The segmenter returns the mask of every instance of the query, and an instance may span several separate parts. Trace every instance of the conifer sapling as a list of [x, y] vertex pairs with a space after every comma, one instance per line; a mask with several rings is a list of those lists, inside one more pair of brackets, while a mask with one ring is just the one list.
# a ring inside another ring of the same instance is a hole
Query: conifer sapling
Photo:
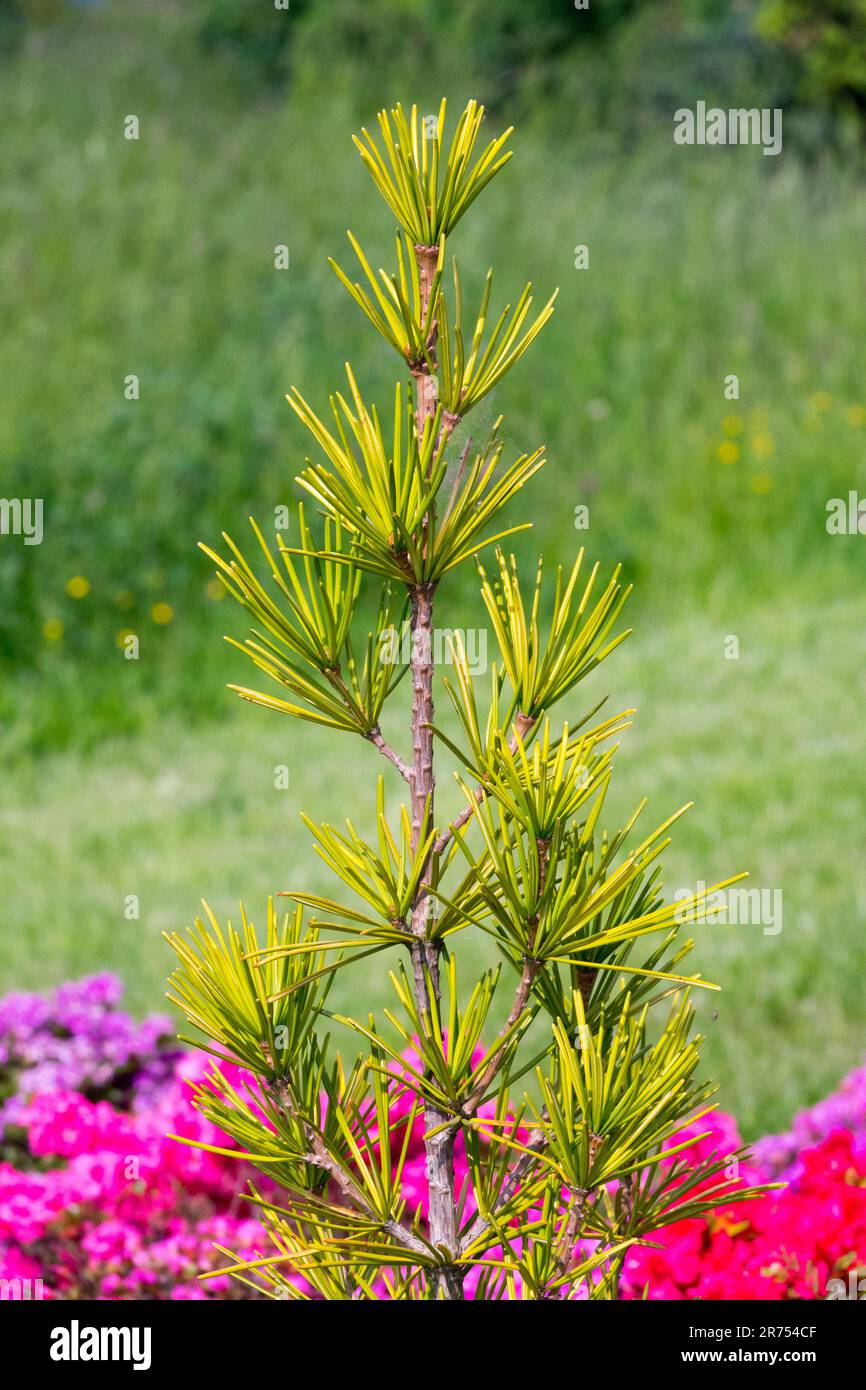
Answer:
[[[227, 535], [223, 554], [204, 547], [227, 590], [255, 620], [251, 635], [235, 644], [271, 681], [274, 694], [236, 685], [242, 698], [371, 744], [406, 797], [397, 815], [389, 814], [381, 776], [370, 836], [303, 818], [316, 850], [341, 884], [333, 898], [292, 889], [287, 915], [270, 906], [263, 936], [242, 914], [240, 927], [221, 927], [209, 910], [188, 939], [169, 937], [179, 959], [170, 994], [216, 1059], [194, 1102], [268, 1177], [252, 1197], [263, 1213], [263, 1251], [226, 1267], [272, 1297], [334, 1299], [612, 1299], [627, 1250], [668, 1223], [750, 1195], [725, 1173], [731, 1155], [689, 1166], [671, 1141], [685, 1123], [708, 1113], [713, 1088], [696, 1079], [701, 1039], [692, 1033], [691, 989], [713, 987], [683, 966], [693, 943], [679, 933], [731, 879], [683, 902], [664, 903], [658, 863], [677, 813], [647, 833], [637, 830], [642, 804], [623, 827], [607, 828], [604, 808], [618, 736], [634, 711], [559, 724], [551, 710], [625, 639], [620, 617], [628, 595], [616, 571], [605, 584], [582, 558], [527, 586], [500, 543], [518, 529], [503, 522], [505, 508], [543, 464], [543, 449], [510, 458], [498, 429], [479, 444], [463, 422], [530, 347], [553, 311], [555, 295], [534, 315], [530, 288], [493, 318], [491, 271], [466, 332], [460, 278], [449, 240], [481, 192], [509, 161], [509, 131], [484, 145], [481, 106], [469, 101], [447, 143], [445, 101], [434, 120], [396, 107], [354, 142], [398, 229], [394, 269], [376, 272], [350, 232], [360, 278], [333, 266], [346, 289], [402, 365], [391, 412], [368, 406], [351, 369], [323, 417], [293, 388], [288, 399], [316, 446], [298, 480], [314, 507], [299, 505], [296, 545], [269, 541], [257, 527], [248, 557]], [[482, 601], [498, 653], [486, 679], [472, 673], [459, 634], [452, 637], [445, 690], [452, 716], [440, 723], [434, 708], [434, 625], [440, 579], [464, 564], [478, 567]], [[335, 974], [373, 956], [389, 971], [394, 1000], [385, 1020], [337, 1015], [326, 1006]], [[488, 937], [500, 963], [469, 983], [458, 976], [459, 949], [466, 932]], [[407, 741], [401, 750], [382, 735], [381, 714], [407, 674], [412, 689]], [[446, 825], [436, 813], [436, 754], [453, 756], [463, 809]], [[413, 1206], [402, 1191], [411, 1144], [424, 1134], [426, 1201]], [[411, 632], [408, 668], [386, 636], [408, 616]], [[344, 1059], [326, 1031], [336, 1025], [356, 1036], [357, 1056]], [[358, 635], [372, 611], [376, 630]], [[312, 510], [324, 518], [318, 542]]]

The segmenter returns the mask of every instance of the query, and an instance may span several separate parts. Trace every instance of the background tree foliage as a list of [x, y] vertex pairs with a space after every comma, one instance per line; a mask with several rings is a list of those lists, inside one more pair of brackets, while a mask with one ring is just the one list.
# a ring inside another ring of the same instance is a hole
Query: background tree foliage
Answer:
[[784, 106], [789, 117], [808, 114], [817, 102], [832, 126], [865, 109], [866, 101], [863, 0], [843, 0], [815, 7], [806, 0], [748, 0], [720, 4], [707, 0], [606, 0], [576, 14], [570, 0], [542, 0], [533, 6], [506, 0], [492, 8], [480, 0], [445, 0], [433, 11], [419, 0], [387, 0], [372, 6], [356, 0], [325, 11], [302, 0], [292, 7], [294, 22], [289, 26], [269, 6], [239, 6], [232, 0], [203, 0], [199, 32], [206, 47], [226, 49], [267, 82], [282, 82], [291, 76], [293, 58], [310, 42], [328, 42], [339, 58], [349, 55], [363, 63], [390, 49], [407, 72], [416, 73], [441, 56], [440, 34], [445, 30], [461, 50], [490, 109], [537, 99], [539, 93], [575, 88], [578, 77], [584, 103], [589, 97], [598, 117], [631, 134], [638, 123], [660, 118], [685, 81], [710, 101]]

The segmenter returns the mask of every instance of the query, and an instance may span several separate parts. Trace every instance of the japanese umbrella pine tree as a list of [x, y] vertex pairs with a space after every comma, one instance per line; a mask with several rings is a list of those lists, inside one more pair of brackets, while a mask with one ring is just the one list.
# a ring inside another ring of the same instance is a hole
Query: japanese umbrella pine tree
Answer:
[[[385, 758], [407, 801], [391, 816], [380, 776], [370, 836], [303, 818], [316, 849], [339, 883], [334, 898], [290, 890], [293, 909], [281, 916], [270, 903], [264, 936], [246, 919], [222, 929], [209, 910], [188, 939], [169, 937], [179, 957], [170, 993], [216, 1059], [194, 1101], [268, 1176], [254, 1196], [264, 1218], [262, 1255], [227, 1266], [274, 1297], [344, 1299], [614, 1298], [625, 1253], [668, 1223], [749, 1195], [730, 1176], [731, 1155], [688, 1165], [671, 1137], [710, 1109], [713, 1089], [696, 1078], [701, 1039], [693, 1034], [692, 988], [711, 987], [683, 966], [693, 942], [679, 939], [681, 924], [699, 919], [722, 883], [686, 901], [664, 902], [659, 861], [678, 812], [647, 833], [636, 830], [643, 805], [621, 826], [607, 827], [604, 807], [617, 743], [633, 712], [560, 724], [551, 711], [624, 640], [620, 617], [628, 595], [616, 570], [606, 583], [582, 559], [526, 584], [500, 542], [523, 526], [506, 526], [503, 512], [543, 463], [543, 449], [509, 458], [497, 425], [479, 445], [463, 422], [530, 347], [553, 311], [553, 296], [536, 315], [529, 286], [496, 316], [489, 271], [478, 309], [467, 322], [450, 237], [509, 157], [509, 131], [483, 146], [483, 109], [470, 100], [447, 143], [445, 101], [434, 120], [397, 107], [354, 144], [398, 227], [394, 269], [377, 273], [350, 232], [359, 278], [333, 267], [356, 304], [402, 364], [391, 409], [368, 405], [352, 371], [323, 416], [294, 388], [287, 398], [316, 447], [297, 480], [324, 521], [319, 543], [302, 504], [294, 546], [255, 530], [249, 557], [226, 535], [224, 555], [205, 548], [225, 586], [256, 623], [238, 648], [273, 682], [275, 694], [233, 686], [247, 700], [364, 741]], [[444, 687], [454, 715], [441, 726], [434, 711], [434, 624], [440, 579], [460, 565], [475, 566], [498, 657], [483, 678], [472, 673], [460, 635], [452, 637]], [[375, 955], [390, 974], [394, 1001], [385, 1021], [330, 1012], [326, 1002], [335, 974]], [[408, 670], [391, 635], [409, 617], [411, 708], [403, 750], [384, 739], [380, 716]], [[464, 809], [447, 824], [436, 813], [435, 753], [452, 755]], [[458, 977], [459, 947], [465, 933], [489, 937], [500, 963], [468, 983]], [[422, 1128], [428, 1201], [411, 1206], [401, 1193], [407, 1153]], [[357, 1056], [341, 1057], [327, 1030], [336, 1024], [356, 1037]], [[455, 1152], [469, 1176], [455, 1179]], [[487, 570], [477, 557], [494, 546]]]

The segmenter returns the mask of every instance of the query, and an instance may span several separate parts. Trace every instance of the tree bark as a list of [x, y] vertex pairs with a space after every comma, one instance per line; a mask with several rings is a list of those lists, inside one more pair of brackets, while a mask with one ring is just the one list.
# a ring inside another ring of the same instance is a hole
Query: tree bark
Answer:
[[[417, 851], [425, 821], [429, 828], [433, 823], [435, 783], [433, 741], [433, 606], [436, 584], [423, 584], [410, 587], [411, 613], [412, 739], [411, 797], [412, 847]], [[455, 1127], [439, 1128], [449, 1120], [436, 1106], [424, 1106], [425, 1131], [441, 1130], [425, 1140], [425, 1164], [429, 1203], [429, 1233], [432, 1244], [446, 1253], [446, 1263], [431, 1275], [433, 1296], [450, 1301], [462, 1299], [463, 1274], [447, 1259], [459, 1253], [454, 1164]], [[440, 1000], [439, 945], [427, 939], [430, 904], [431, 855], [422, 874], [411, 915], [411, 928], [416, 940], [411, 950], [416, 1004], [422, 1015]], [[419, 444], [427, 421], [434, 416], [437, 405], [437, 385], [426, 362], [414, 372], [416, 387], [416, 419]], [[422, 321], [427, 311], [432, 280], [438, 261], [438, 247], [415, 247], [419, 273]], [[432, 354], [435, 349], [435, 326], [428, 343]]]
[[[417, 412], [419, 443], [422, 434], [425, 420], [433, 417], [437, 404], [437, 384], [426, 362], [420, 362], [414, 373], [417, 387]], [[438, 265], [439, 247], [416, 245], [414, 249], [419, 272], [420, 304], [420, 318], [422, 323], [426, 317], [433, 280]], [[427, 346], [435, 361], [436, 326], [434, 321]]]

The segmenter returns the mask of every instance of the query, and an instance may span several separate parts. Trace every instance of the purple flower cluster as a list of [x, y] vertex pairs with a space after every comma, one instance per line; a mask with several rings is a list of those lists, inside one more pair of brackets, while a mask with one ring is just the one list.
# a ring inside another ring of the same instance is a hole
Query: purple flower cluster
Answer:
[[208, 1059], [178, 1048], [170, 1040], [172, 1020], [155, 1014], [138, 1023], [118, 1008], [123, 988], [116, 976], [101, 974], [61, 986], [49, 997], [15, 992], [0, 1000], [0, 1278], [30, 1285], [38, 1279], [45, 1298], [173, 1299], [246, 1298], [256, 1295], [226, 1275], [202, 1284], [199, 1274], [225, 1266], [221, 1246], [252, 1257], [263, 1237], [256, 1210], [237, 1195], [253, 1173], [244, 1163], [166, 1137], [173, 1133], [200, 1145], [234, 1148], [233, 1142], [191, 1108], [188, 1081], [203, 1079]]
[[849, 1130], [856, 1140], [866, 1144], [866, 1064], [861, 1064], [846, 1075], [836, 1090], [809, 1108], [797, 1112], [788, 1131], [763, 1137], [752, 1146], [753, 1158], [767, 1177], [784, 1180], [796, 1180], [802, 1172], [801, 1151], [816, 1146], [835, 1130]]
[[118, 1008], [123, 987], [116, 975], [101, 973], [61, 985], [50, 997], [15, 991], [0, 999], [0, 1074], [6, 1078], [0, 1093], [0, 1128], [17, 1123], [25, 1095], [77, 1091], [92, 1099], [107, 1099], [124, 1108], [149, 1107], [157, 1102], [171, 1079], [180, 1052], [169, 1042], [173, 1029], [169, 1017], [152, 1014], [139, 1023]]

